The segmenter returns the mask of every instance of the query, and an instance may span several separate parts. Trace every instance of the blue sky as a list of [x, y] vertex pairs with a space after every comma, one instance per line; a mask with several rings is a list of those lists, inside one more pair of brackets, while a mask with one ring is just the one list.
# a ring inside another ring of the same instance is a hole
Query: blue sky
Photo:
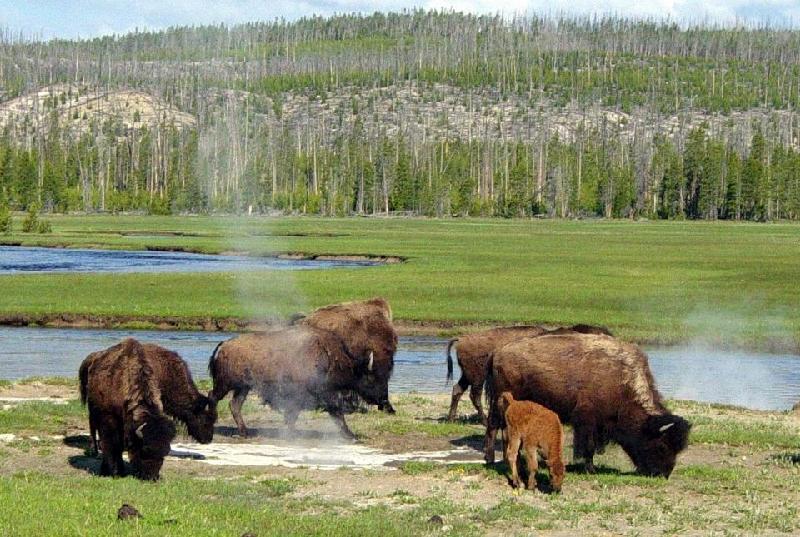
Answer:
[[797, 26], [800, 21], [800, 0], [602, 0], [503, 0], [419, 0], [412, 2], [401, 0], [260, 0], [219, 0], [215, 1], [163, 0], [0, 0], [0, 26], [45, 38], [58, 37], [87, 37], [132, 31], [136, 28], [158, 29], [176, 25], [244, 22], [280, 18], [292, 19], [311, 14], [329, 15], [337, 13], [386, 11], [417, 7], [450, 9], [480, 13], [495, 13], [502, 6], [506, 13], [522, 13], [532, 11], [548, 13], [595, 13], [599, 11], [643, 17], [668, 17], [676, 21], [697, 20], [719, 21], [727, 23], [750, 22]]

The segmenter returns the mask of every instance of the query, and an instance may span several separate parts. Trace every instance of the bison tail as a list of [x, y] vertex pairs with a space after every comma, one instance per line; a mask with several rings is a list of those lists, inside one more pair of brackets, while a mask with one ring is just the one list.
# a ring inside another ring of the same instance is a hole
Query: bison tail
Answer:
[[88, 398], [88, 364], [86, 361], [82, 363], [79, 369], [79, 386], [80, 398], [82, 405], [86, 405]]
[[447, 374], [446, 381], [450, 382], [453, 378], [453, 361], [451, 353], [452, 346], [458, 341], [457, 337], [456, 339], [452, 339], [448, 342], [447, 351]]
[[219, 350], [222, 345], [225, 341], [221, 341], [215, 348], [209, 360], [208, 369], [210, 375], [212, 380], [216, 380], [218, 371], [217, 370], [217, 358]]

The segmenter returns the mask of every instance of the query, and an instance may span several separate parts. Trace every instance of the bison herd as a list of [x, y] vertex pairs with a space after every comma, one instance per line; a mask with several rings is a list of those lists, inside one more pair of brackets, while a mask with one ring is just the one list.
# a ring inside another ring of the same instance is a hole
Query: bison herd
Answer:
[[[128, 339], [108, 349], [90, 354], [79, 367], [80, 394], [89, 414], [90, 450], [102, 453], [101, 475], [122, 476], [126, 472], [121, 453], [127, 449], [133, 475], [145, 480], [156, 480], [176, 432], [174, 419], [185, 424], [190, 435], [201, 443], [212, 442], [218, 402], [231, 392], [230, 408], [241, 437], [249, 434], [240, 411], [249, 392], [283, 414], [287, 428], [293, 429], [299, 412], [318, 408], [328, 412], [345, 436], [353, 438], [344, 416], [363, 403], [394, 414], [388, 391], [398, 341], [389, 304], [382, 298], [323, 307], [306, 316], [296, 316], [289, 325], [264, 332], [241, 335], [218, 345], [208, 362], [214, 388], [206, 395], [198, 391], [185, 362], [175, 353], [161, 347]], [[513, 486], [520, 486], [516, 459], [522, 450], [529, 470], [527, 486], [534, 486], [538, 451], [547, 461], [553, 489], [559, 490], [564, 476], [561, 422], [572, 424], [574, 458], [583, 460], [586, 472], [594, 472], [593, 457], [612, 441], [620, 445], [641, 475], [669, 477], [678, 455], [687, 445], [690, 423], [665, 409], [642, 350], [615, 338], [604, 328], [580, 325], [551, 329], [533, 325], [491, 329], [450, 340], [447, 349], [448, 379], [453, 374], [452, 348], [463, 374], [454, 388], [448, 419], [454, 420], [459, 399], [467, 389], [485, 427], [485, 461], [493, 464], [496, 432], [502, 430]], [[485, 388], [488, 406], [486, 415], [482, 409], [481, 394]]]

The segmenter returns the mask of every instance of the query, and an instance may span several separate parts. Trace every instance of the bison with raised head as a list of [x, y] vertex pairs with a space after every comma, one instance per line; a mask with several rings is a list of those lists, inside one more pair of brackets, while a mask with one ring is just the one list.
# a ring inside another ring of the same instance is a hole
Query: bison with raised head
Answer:
[[337, 423], [344, 435], [354, 438], [343, 417], [349, 409], [347, 399], [354, 393], [371, 405], [387, 402], [383, 382], [376, 381], [377, 361], [371, 353], [365, 358], [352, 356], [340, 338], [332, 332], [308, 326], [293, 326], [269, 332], [243, 335], [221, 343], [215, 350], [209, 362], [209, 371], [213, 380], [212, 399], [219, 401], [232, 391], [233, 395], [230, 404], [232, 414], [241, 435], [246, 436], [247, 430], [241, 414], [242, 406], [250, 390], [255, 391], [264, 403], [282, 412], [288, 427], [292, 429], [301, 410], [321, 409], [327, 411]]
[[566, 333], [525, 338], [510, 343], [495, 352], [490, 360], [486, 384], [491, 406], [486, 434], [485, 455], [488, 463], [494, 462], [494, 442], [497, 429], [505, 426], [497, 400], [500, 394], [509, 390], [515, 399], [534, 401], [554, 411], [564, 423], [572, 424], [574, 432], [574, 456], [584, 460], [587, 472], [594, 472], [593, 456], [611, 441], [618, 443], [632, 460], [638, 472], [645, 475], [669, 477], [674, 467], [677, 455], [687, 447], [690, 424], [681, 417], [670, 413], [663, 405], [661, 396], [657, 390], [645, 355], [638, 347], [605, 335]]
[[392, 311], [387, 301], [382, 298], [373, 298], [365, 301], [355, 301], [332, 305], [320, 308], [308, 315], [295, 320], [295, 324], [328, 330], [334, 333], [343, 341], [348, 353], [354, 358], [364, 361], [372, 361], [373, 365], [370, 378], [383, 393], [377, 405], [380, 409], [390, 413], [395, 413], [388, 396], [388, 386], [394, 364], [394, 355], [397, 349], [398, 337], [392, 323]]
[[457, 360], [462, 373], [458, 382], [453, 386], [451, 403], [448, 418], [450, 422], [456, 420], [458, 402], [469, 387], [470, 398], [479, 415], [480, 421], [486, 425], [486, 417], [482, 406], [481, 399], [489, 358], [493, 351], [517, 339], [551, 333], [576, 332], [583, 333], [610, 334], [606, 328], [580, 324], [569, 327], [549, 329], [539, 325], [526, 325], [494, 328], [466, 335], [449, 341], [447, 349], [447, 381], [451, 380], [453, 376], [453, 361], [451, 350], [455, 345]]
[[176, 433], [175, 425], [163, 412], [160, 389], [152, 365], [140, 343], [133, 339], [128, 339], [104, 351], [90, 355], [81, 366], [80, 392], [82, 402], [88, 406], [90, 427], [97, 430], [103, 456], [100, 473], [105, 476], [124, 476], [126, 472], [121, 453], [127, 448], [134, 475], [140, 479], [157, 480], [165, 457], [170, 452], [170, 443]]

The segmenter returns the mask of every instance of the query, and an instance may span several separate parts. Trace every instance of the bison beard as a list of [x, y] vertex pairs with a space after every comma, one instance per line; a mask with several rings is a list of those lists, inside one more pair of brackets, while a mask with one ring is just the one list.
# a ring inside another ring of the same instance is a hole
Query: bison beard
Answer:
[[587, 471], [594, 472], [593, 456], [610, 441], [618, 443], [629, 456], [640, 474], [669, 477], [675, 465], [677, 454], [687, 447], [690, 424], [682, 418], [667, 411], [655, 386], [646, 357], [635, 345], [623, 343], [610, 336], [572, 333], [525, 338], [513, 342], [498, 350], [490, 360], [486, 385], [491, 406], [485, 442], [485, 454], [488, 464], [494, 461], [494, 441], [497, 428], [504, 428], [503, 417], [498, 409], [497, 396], [505, 391], [511, 392], [516, 400], [531, 400], [554, 411], [564, 423], [572, 423], [574, 432], [574, 457], [584, 459]]
[[209, 370], [213, 380], [212, 399], [220, 400], [233, 390], [230, 407], [241, 436], [247, 436], [247, 429], [241, 414], [242, 405], [249, 392], [254, 389], [264, 402], [283, 412], [286, 425], [293, 431], [300, 410], [323, 409], [329, 413], [346, 437], [355, 438], [344, 419], [345, 412], [354, 410], [359, 404], [358, 397], [370, 404], [379, 404], [385, 401], [385, 386], [374, 376], [375, 360], [371, 355], [365, 360], [354, 358], [348, 353], [341, 340], [332, 332], [305, 326], [294, 326], [274, 331], [257, 334], [246, 334], [220, 344], [214, 352], [209, 363]]
[[128, 339], [106, 350], [92, 354], [82, 363], [79, 371], [81, 399], [89, 409], [90, 433], [98, 432], [103, 455], [100, 474], [107, 476], [125, 476], [125, 469], [121, 453], [127, 448], [134, 474], [137, 478], [148, 480], [158, 479], [163, 460], [170, 450], [170, 443], [176, 433], [175, 427], [171, 420], [163, 414], [160, 392], [151, 364], [142, 345], [134, 339]]

